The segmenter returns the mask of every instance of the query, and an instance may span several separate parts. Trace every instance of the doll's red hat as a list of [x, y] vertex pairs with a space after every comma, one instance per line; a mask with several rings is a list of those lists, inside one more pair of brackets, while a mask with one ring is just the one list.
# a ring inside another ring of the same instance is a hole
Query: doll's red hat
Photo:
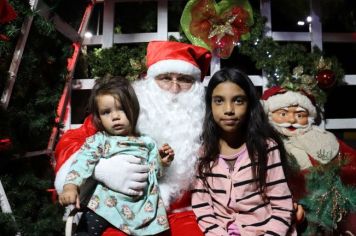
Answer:
[[278, 86], [273, 86], [264, 92], [261, 97], [265, 111], [268, 113], [286, 107], [296, 105], [302, 107], [308, 111], [310, 116], [315, 118], [317, 114], [315, 100], [313, 96], [303, 91], [292, 91], [282, 87]]
[[167, 41], [151, 41], [148, 45], [147, 50], [146, 61], [147, 69], [147, 77], [154, 77], [158, 75], [166, 73], [176, 73], [187, 74], [192, 76], [196, 79], [203, 79], [207, 73], [210, 65], [211, 57], [211, 53], [205, 48], [189, 44], [179, 42]]

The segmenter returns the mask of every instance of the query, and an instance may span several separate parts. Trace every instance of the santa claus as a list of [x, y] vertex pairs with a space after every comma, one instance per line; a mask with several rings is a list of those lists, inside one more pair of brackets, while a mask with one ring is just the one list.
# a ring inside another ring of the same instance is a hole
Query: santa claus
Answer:
[[[133, 84], [140, 103], [140, 114], [137, 126], [140, 132], [148, 134], [156, 140], [159, 146], [167, 142], [174, 150], [176, 157], [159, 183], [162, 198], [168, 211], [170, 230], [164, 235], [174, 235], [178, 236], [191, 235], [202, 235], [190, 206], [190, 185], [195, 174], [194, 169], [200, 142], [201, 125], [205, 109], [203, 101], [204, 87], [201, 81], [207, 73], [212, 55], [204, 48], [183, 43], [164, 41], [153, 41], [148, 44], [146, 62], [148, 68], [146, 78]], [[139, 195], [146, 184], [148, 167], [140, 164], [140, 160], [132, 156], [121, 156], [123, 157], [101, 160], [96, 168], [94, 178], [121, 193], [133, 195]], [[57, 191], [61, 193], [65, 176], [68, 172], [68, 168], [75, 157], [76, 152], [84, 142], [86, 138], [96, 132], [89, 115], [81, 128], [67, 131], [61, 138], [56, 147], [55, 154], [57, 162], [55, 186]], [[109, 229], [102, 235], [126, 235], [115, 229]]]
[[[262, 94], [262, 101], [265, 111], [274, 127], [282, 135], [287, 153], [295, 161], [292, 169], [297, 171], [291, 176], [290, 187], [296, 202], [305, 197], [310, 193], [306, 188], [306, 176], [312, 168], [330, 163], [336, 162], [343, 158], [347, 158], [348, 164], [341, 168], [340, 175], [343, 183], [356, 185], [355, 179], [356, 163], [356, 151], [339, 140], [331, 133], [315, 125], [315, 120], [318, 116], [318, 112], [314, 96], [302, 90], [296, 91], [292, 91], [282, 87], [276, 86], [268, 89]], [[344, 220], [355, 220], [355, 215], [350, 215]], [[348, 226], [348, 230], [354, 233], [355, 227], [351, 228]], [[346, 230], [339, 227], [344, 231]]]

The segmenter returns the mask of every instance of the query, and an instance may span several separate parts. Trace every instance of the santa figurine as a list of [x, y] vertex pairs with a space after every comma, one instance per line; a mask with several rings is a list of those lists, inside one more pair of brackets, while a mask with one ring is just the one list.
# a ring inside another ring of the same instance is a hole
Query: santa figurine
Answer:
[[[201, 81], [207, 73], [210, 65], [211, 55], [209, 51], [204, 48], [185, 43], [164, 41], [153, 41], [148, 44], [146, 60], [147, 68], [147, 74], [143, 80], [136, 81], [133, 85], [140, 104], [140, 114], [137, 125], [139, 132], [149, 135], [156, 140], [159, 147], [166, 142], [172, 147], [176, 157], [159, 183], [160, 192], [168, 213], [170, 230], [162, 235], [182, 236], [186, 235], [193, 236], [203, 235], [197, 224], [195, 216], [191, 210], [190, 195], [190, 188], [195, 172], [195, 165], [197, 158], [197, 153], [201, 144], [199, 138], [201, 131], [204, 112], [204, 87]], [[113, 189], [124, 194], [137, 195], [147, 186], [147, 175], [148, 167], [140, 164], [140, 160], [132, 156], [123, 156], [115, 158], [102, 159], [97, 166], [93, 178], [103, 183]], [[88, 136], [92, 135], [96, 132], [89, 115], [79, 129], [67, 131], [60, 139], [56, 147], [55, 156], [57, 161], [55, 187], [58, 192], [62, 191], [64, 179], [68, 172], [68, 168], [75, 158], [75, 154]], [[115, 229], [111, 228], [104, 233], [104, 236], [127, 235]]]
[[[340, 140], [336, 138], [334, 134], [321, 128], [314, 123], [319, 114], [314, 95], [302, 90], [293, 91], [277, 85], [266, 90], [261, 97], [265, 111], [268, 116], [271, 123], [282, 136], [289, 158], [288, 162], [292, 165], [289, 171], [291, 175], [289, 184], [294, 198], [296, 202], [308, 196], [308, 194], [313, 194], [306, 187], [308, 174], [315, 168], [323, 166], [337, 164], [342, 159], [346, 159], [345, 164], [341, 168], [337, 178], [341, 178], [343, 184], [348, 185], [356, 185], [356, 154], [355, 150], [348, 146]], [[351, 222], [356, 220], [355, 214], [349, 214], [343, 218], [343, 222], [339, 222], [339, 230], [345, 232], [351, 232], [355, 235], [356, 229], [355, 224], [350, 224], [345, 228], [344, 222]], [[305, 209], [306, 213], [306, 220], [308, 220], [308, 209]]]

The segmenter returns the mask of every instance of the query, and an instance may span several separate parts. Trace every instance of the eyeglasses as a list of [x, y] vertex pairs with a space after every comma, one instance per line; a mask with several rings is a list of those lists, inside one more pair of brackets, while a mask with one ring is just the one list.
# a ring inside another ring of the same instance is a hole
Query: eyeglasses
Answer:
[[162, 87], [166, 89], [170, 89], [173, 85], [174, 84], [178, 85], [181, 89], [189, 89], [194, 84], [195, 80], [194, 78], [188, 75], [172, 74], [168, 74], [170, 73], [161, 75], [155, 77], [156, 82]]

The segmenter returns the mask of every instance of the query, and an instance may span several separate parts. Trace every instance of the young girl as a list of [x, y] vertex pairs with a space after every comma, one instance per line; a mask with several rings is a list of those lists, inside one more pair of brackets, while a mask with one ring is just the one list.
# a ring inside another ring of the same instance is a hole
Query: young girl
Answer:
[[222, 69], [213, 75], [208, 85], [205, 98], [206, 108], [202, 137], [203, 145], [201, 157], [198, 163], [198, 174], [192, 196], [192, 206], [201, 230], [207, 235], [225, 236], [230, 235], [294, 235], [295, 231], [291, 223], [293, 210], [292, 197], [284, 175], [283, 163], [285, 152], [282, 142], [277, 134], [269, 124], [259, 100], [253, 84], [245, 74], [236, 69]]
[[116, 154], [125, 154], [132, 155], [142, 158], [142, 162], [150, 166], [148, 185], [143, 196], [133, 197], [112, 191], [98, 182], [87, 206], [89, 210], [85, 212], [79, 225], [79, 232], [85, 232], [90, 235], [100, 235], [107, 227], [112, 225], [130, 235], [150, 235], [157, 234], [168, 229], [168, 221], [163, 203], [159, 195], [157, 179], [161, 174], [163, 166], [168, 166], [174, 157], [173, 151], [167, 143], [158, 151], [156, 144], [150, 137], [139, 135], [136, 131], [136, 125], [139, 113], [139, 104], [135, 93], [129, 82], [125, 78], [117, 77], [97, 79], [92, 92], [89, 103], [90, 110], [93, 115], [93, 122], [99, 132], [87, 139], [72, 165], [67, 177], [62, 193], [59, 197], [59, 201], [62, 205], [75, 204], [79, 208], [79, 188], [93, 173], [94, 169], [100, 158], [110, 158]]

